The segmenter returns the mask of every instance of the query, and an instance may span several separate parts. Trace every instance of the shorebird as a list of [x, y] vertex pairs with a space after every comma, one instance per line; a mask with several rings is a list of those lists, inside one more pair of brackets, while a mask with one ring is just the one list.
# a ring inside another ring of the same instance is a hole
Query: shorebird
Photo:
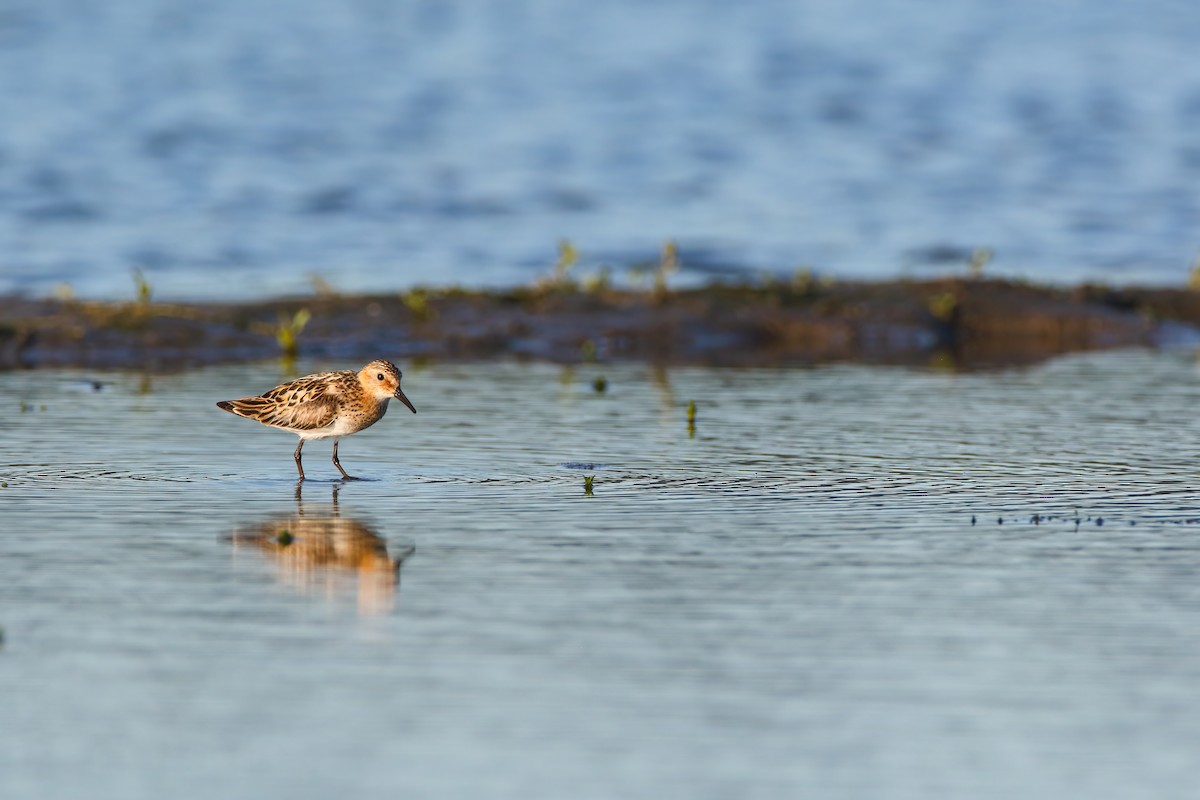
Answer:
[[333, 438], [333, 462], [345, 479], [353, 479], [342, 467], [338, 458], [339, 439], [367, 428], [383, 417], [392, 398], [400, 400], [415, 414], [417, 410], [400, 389], [402, 374], [394, 364], [386, 360], [374, 360], [358, 371], [346, 370], [309, 375], [278, 386], [259, 396], [216, 403], [219, 408], [264, 424], [294, 433], [301, 438], [293, 456], [301, 480], [305, 479], [301, 458], [302, 445], [309, 439]]

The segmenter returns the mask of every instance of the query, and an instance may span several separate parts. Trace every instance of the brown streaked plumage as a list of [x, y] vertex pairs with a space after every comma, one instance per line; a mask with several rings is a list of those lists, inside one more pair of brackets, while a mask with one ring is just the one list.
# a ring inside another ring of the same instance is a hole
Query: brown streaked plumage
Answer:
[[219, 402], [217, 406], [231, 413], [258, 421], [266, 425], [295, 433], [301, 438], [294, 456], [301, 481], [306, 477], [300, 460], [303, 443], [309, 439], [333, 438], [333, 462], [344, 478], [351, 479], [338, 460], [338, 444], [340, 437], [352, 434], [369, 427], [383, 417], [392, 398], [398, 399], [416, 414], [416, 409], [400, 389], [401, 371], [388, 360], [374, 360], [357, 372], [347, 370], [309, 375], [271, 389], [260, 396]]

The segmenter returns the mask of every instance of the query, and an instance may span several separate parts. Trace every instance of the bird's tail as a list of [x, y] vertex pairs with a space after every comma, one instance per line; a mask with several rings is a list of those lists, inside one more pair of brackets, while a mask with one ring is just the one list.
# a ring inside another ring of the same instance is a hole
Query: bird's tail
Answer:
[[219, 408], [239, 416], [250, 418], [257, 418], [261, 413], [263, 405], [263, 399], [255, 397], [229, 401], [220, 401], [216, 403]]

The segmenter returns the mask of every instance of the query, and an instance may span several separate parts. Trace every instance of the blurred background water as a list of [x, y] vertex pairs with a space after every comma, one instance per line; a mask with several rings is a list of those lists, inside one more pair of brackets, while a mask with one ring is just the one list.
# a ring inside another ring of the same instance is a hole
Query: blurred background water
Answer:
[[132, 292], [130, 269], [140, 267], [164, 298], [251, 297], [308, 291], [312, 272], [342, 290], [393, 290], [421, 283], [485, 286], [526, 282], [549, 269], [560, 236], [577, 243], [585, 265], [621, 267], [653, 256], [664, 239], [680, 241], [688, 280], [790, 271], [802, 265], [846, 277], [885, 277], [959, 268], [973, 247], [995, 248], [992, 272], [1049, 281], [1181, 282], [1195, 254], [1200, 190], [1200, 73], [1195, 62], [1200, 6], [1186, 1], [1049, 3], [1031, 1], [918, 4], [880, 0], [445, 2], [216, 0], [212, 2], [4, 0], [0, 16], [0, 290], [43, 294], [62, 281], [88, 297], [126, 297]]

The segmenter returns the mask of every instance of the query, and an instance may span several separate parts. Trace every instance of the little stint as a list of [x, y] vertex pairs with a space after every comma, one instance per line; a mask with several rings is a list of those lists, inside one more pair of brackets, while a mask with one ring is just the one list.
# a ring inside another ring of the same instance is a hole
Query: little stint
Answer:
[[392, 398], [398, 399], [416, 414], [416, 409], [400, 389], [401, 371], [388, 360], [374, 360], [357, 372], [347, 370], [309, 375], [278, 386], [259, 396], [216, 403], [219, 408], [264, 424], [294, 433], [301, 438], [293, 457], [301, 480], [306, 478], [301, 461], [301, 452], [304, 442], [309, 439], [333, 438], [333, 462], [345, 479], [353, 479], [342, 467], [338, 458], [339, 439], [367, 428], [383, 417]]

